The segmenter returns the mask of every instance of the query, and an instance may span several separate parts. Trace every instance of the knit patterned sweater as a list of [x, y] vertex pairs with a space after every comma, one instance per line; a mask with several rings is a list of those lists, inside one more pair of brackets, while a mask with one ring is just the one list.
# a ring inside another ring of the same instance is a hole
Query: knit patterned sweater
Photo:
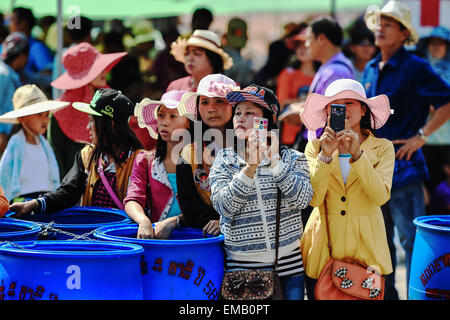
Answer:
[[276, 167], [272, 168], [268, 160], [263, 160], [258, 166], [253, 180], [246, 176], [241, 169], [247, 164], [231, 147], [219, 151], [210, 172], [211, 199], [215, 209], [220, 215], [220, 230], [225, 237], [224, 248], [227, 254], [231, 259], [243, 261], [273, 262], [275, 258], [275, 241], [277, 190], [277, 185], [282, 193], [281, 203], [280, 236], [279, 258], [286, 256], [299, 246], [299, 241], [303, 232], [303, 227], [301, 217], [301, 210], [307, 207], [313, 195], [308, 166], [304, 154], [292, 149], [283, 148], [280, 152], [281, 159]]

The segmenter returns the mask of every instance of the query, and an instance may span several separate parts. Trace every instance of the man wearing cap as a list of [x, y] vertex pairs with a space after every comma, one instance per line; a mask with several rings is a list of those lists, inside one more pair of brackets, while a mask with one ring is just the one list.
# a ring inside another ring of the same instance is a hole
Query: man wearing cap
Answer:
[[233, 66], [229, 70], [225, 70], [224, 74], [233, 79], [242, 87], [249, 86], [253, 78], [253, 73], [248, 62], [242, 57], [241, 52], [242, 48], [244, 48], [248, 40], [247, 27], [247, 23], [243, 19], [237, 18], [233, 18], [228, 22], [227, 32], [224, 36], [224, 51], [228, 53], [233, 60]]
[[[396, 225], [406, 253], [407, 285], [409, 284], [409, 273], [415, 234], [415, 228], [413, 222], [415, 217], [425, 215], [423, 181], [429, 178], [427, 167], [421, 148], [429, 135], [439, 128], [450, 116], [450, 87], [432, 69], [429, 63], [404, 49], [403, 45], [411, 45], [417, 42], [418, 36], [411, 24], [411, 13], [408, 7], [396, 1], [389, 1], [380, 11], [368, 9], [365, 15], [366, 26], [375, 33], [375, 43], [382, 51], [366, 65], [362, 81], [369, 98], [383, 93], [389, 97], [391, 107], [394, 112], [383, 128], [377, 130], [377, 135], [393, 141], [396, 152], [396, 159], [390, 201], [383, 207], [383, 211], [394, 270], [396, 264], [395, 247], [392, 240], [394, 223]], [[436, 109], [435, 114], [427, 121], [430, 105]], [[396, 292], [385, 292], [389, 297], [395, 299]], [[386, 279], [394, 282], [396, 279]]]
[[[27, 65], [29, 45], [26, 37], [23, 33], [15, 32], [9, 35], [2, 44], [0, 67], [0, 114], [3, 114], [12, 110], [13, 110], [12, 100], [15, 90], [21, 86], [22, 84], [19, 74], [25, 67]], [[0, 124], [0, 155], [4, 150], [8, 140], [8, 136], [11, 130], [12, 126], [11, 124]]]

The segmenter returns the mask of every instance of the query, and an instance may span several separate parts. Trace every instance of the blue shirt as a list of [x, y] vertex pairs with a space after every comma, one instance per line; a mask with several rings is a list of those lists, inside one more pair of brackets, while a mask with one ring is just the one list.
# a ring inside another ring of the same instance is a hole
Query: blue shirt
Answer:
[[[14, 110], [12, 100], [15, 90], [21, 86], [21, 81], [19, 75], [7, 64], [0, 60], [0, 115], [8, 112]], [[0, 133], [9, 134], [12, 128], [12, 124], [0, 123]]]
[[[166, 219], [170, 217], [177, 216], [181, 214], [181, 210], [178, 202], [177, 197], [175, 197], [172, 204], [170, 209], [166, 217]], [[168, 173], [167, 176], [173, 191], [175, 194], [176, 196], [177, 192], [176, 173]]]
[[[394, 112], [389, 118], [384, 126], [376, 131], [377, 136], [391, 140], [409, 138], [415, 135], [426, 123], [431, 104], [436, 109], [450, 101], [450, 87], [432, 68], [428, 62], [412, 53], [406, 51], [402, 46], [384, 66], [380, 71], [379, 64], [381, 60], [381, 54], [367, 63], [361, 82], [365, 88], [368, 98], [381, 94], [386, 94], [390, 100], [390, 105]], [[393, 189], [415, 182], [426, 180], [429, 176], [422, 150], [418, 149], [413, 155], [410, 161], [396, 159], [393, 182]], [[396, 151], [402, 145], [395, 145]]]

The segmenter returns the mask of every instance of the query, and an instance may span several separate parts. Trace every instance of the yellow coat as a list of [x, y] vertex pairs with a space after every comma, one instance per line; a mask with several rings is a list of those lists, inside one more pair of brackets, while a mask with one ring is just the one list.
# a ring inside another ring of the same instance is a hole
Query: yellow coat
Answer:
[[324, 212], [324, 200], [326, 200], [333, 257], [339, 259], [346, 257], [353, 257], [378, 270], [382, 274], [387, 275], [393, 271], [387, 241], [383, 216], [380, 206], [389, 201], [395, 160], [395, 154], [392, 142], [369, 135], [367, 139], [361, 144], [362, 156], [356, 161], [351, 163], [351, 168], [345, 186], [341, 173], [338, 149], [333, 155], [333, 159], [330, 164], [326, 164], [318, 159], [320, 149], [319, 140], [315, 139], [307, 144], [305, 151], [305, 155], [308, 161], [314, 193], [310, 206], [315, 207], [306, 225], [300, 246], [302, 252], [306, 275], [312, 278], [317, 279], [329, 258]]

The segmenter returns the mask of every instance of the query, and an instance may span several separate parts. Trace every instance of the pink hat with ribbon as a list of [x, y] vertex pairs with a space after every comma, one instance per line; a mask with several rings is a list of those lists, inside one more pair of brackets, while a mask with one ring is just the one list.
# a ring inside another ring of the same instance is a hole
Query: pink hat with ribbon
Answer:
[[351, 79], [339, 79], [334, 81], [327, 87], [324, 96], [316, 93], [310, 93], [305, 102], [304, 109], [300, 116], [303, 122], [309, 131], [315, 132], [317, 130], [325, 127], [327, 120], [327, 115], [326, 106], [334, 100], [343, 99], [353, 99], [364, 102], [369, 107], [373, 117], [371, 117], [371, 125], [373, 129], [377, 129], [383, 126], [391, 114], [391, 111], [388, 97], [383, 94], [370, 98], [366, 98], [366, 93], [362, 84], [355, 80]]
[[123, 52], [107, 54], [100, 53], [97, 49], [87, 42], [84, 42], [70, 48], [63, 54], [62, 63], [66, 71], [66, 72], [52, 82], [51, 85], [56, 88], [65, 90], [72, 89], [76, 89], [84, 86], [90, 83], [104, 71], [110, 71], [121, 58], [127, 54], [127, 52]]
[[158, 106], [163, 105], [170, 109], [176, 109], [178, 106], [181, 99], [186, 92], [187, 91], [181, 90], [172, 90], [163, 94], [160, 101], [148, 99], [150, 98], [145, 98], [135, 106], [134, 114], [137, 118], [138, 123], [139, 127], [143, 128], [147, 128], [151, 137], [155, 139], [159, 138], [158, 137], [157, 124], [157, 120]]
[[197, 109], [196, 102], [198, 96], [217, 97], [225, 99], [227, 94], [232, 91], [240, 90], [240, 88], [235, 81], [226, 76], [222, 74], [210, 74], [201, 79], [196, 92], [188, 92], [184, 94], [179, 104], [178, 108], [180, 115], [184, 115], [193, 121], [197, 120]]

